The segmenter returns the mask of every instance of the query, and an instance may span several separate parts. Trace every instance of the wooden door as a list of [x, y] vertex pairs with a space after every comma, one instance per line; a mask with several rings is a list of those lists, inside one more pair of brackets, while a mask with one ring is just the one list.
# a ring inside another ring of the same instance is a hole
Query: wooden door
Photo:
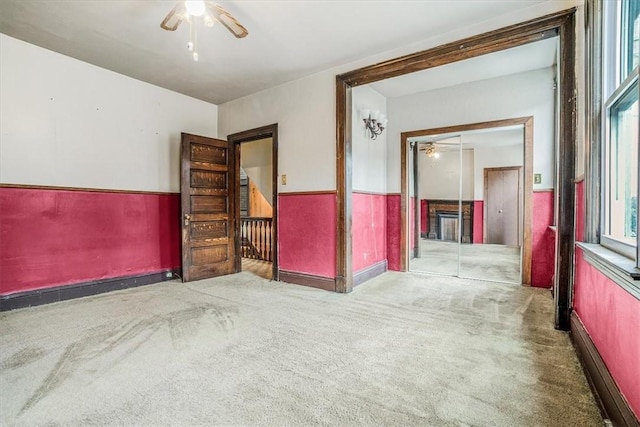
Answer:
[[485, 234], [484, 243], [505, 245], [513, 247], [519, 247], [522, 241], [521, 212], [521, 187], [522, 183], [521, 174], [522, 167], [507, 167], [503, 168], [485, 168]]
[[229, 274], [237, 271], [236, 255], [235, 192], [235, 145], [221, 140], [182, 133], [181, 173], [182, 263], [183, 282], [196, 280]]

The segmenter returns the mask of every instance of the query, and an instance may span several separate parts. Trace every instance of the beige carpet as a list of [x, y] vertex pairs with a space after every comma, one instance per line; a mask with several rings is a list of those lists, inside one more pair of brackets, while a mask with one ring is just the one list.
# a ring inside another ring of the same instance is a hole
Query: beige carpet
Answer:
[[[416, 272], [438, 274], [483, 280], [517, 284], [521, 284], [520, 257], [520, 249], [502, 245], [480, 244], [462, 244], [458, 250], [458, 244], [454, 242], [420, 239], [421, 257], [410, 259], [410, 270]], [[460, 264], [458, 267], [458, 258], [460, 254]]]
[[552, 328], [552, 301], [548, 291], [507, 285], [450, 278], [388, 272], [344, 295], [264, 280], [246, 272], [231, 276], [186, 284], [169, 282], [82, 299], [0, 314], [0, 425], [287, 425], [554, 426], [602, 426], [602, 422], [567, 335]]

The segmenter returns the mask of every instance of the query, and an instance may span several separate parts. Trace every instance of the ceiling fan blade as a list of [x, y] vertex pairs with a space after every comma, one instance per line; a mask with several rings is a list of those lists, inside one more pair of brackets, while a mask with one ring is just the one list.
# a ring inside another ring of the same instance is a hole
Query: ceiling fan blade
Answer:
[[208, 10], [212, 17], [223, 25], [237, 38], [242, 38], [248, 35], [248, 32], [245, 27], [240, 24], [232, 15], [223, 8], [217, 4], [213, 3], [207, 0], [205, 3]]
[[174, 8], [169, 12], [160, 25], [162, 29], [169, 31], [175, 31], [182, 22], [185, 11], [184, 1], [178, 1]]

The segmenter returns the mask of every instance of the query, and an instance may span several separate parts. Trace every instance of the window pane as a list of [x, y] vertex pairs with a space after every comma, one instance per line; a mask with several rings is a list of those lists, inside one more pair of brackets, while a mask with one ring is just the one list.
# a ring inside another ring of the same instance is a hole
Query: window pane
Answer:
[[607, 234], [612, 238], [635, 246], [637, 233], [638, 159], [638, 86], [636, 82], [610, 109], [611, 138], [607, 155], [608, 162], [607, 205]]
[[622, 32], [621, 42], [622, 44], [622, 73], [621, 80], [624, 80], [639, 63], [640, 57], [640, 0], [626, 0], [623, 7]]

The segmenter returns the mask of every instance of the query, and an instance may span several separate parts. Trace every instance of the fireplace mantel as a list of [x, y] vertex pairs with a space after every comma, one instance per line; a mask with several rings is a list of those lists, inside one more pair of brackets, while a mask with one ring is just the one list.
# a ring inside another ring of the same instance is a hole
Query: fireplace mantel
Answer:
[[[440, 214], [457, 214], [459, 207], [459, 200], [431, 200], [427, 199], [428, 212], [427, 239], [437, 240], [441, 238], [438, 218]], [[473, 231], [472, 227], [473, 221], [473, 211], [474, 201], [462, 201], [462, 243], [473, 243]]]

